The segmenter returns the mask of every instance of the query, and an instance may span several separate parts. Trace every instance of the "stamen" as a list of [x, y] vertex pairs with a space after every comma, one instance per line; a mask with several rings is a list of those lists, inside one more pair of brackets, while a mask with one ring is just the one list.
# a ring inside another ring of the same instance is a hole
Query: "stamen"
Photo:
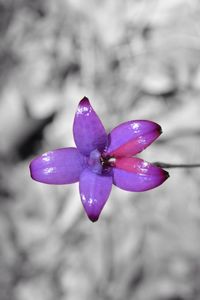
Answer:
[[109, 158], [108, 162], [110, 165], [111, 166], [115, 166], [116, 158], [112, 157], [110, 158]]
[[100, 159], [100, 163], [101, 161], [102, 166], [110, 166], [110, 167], [115, 165], [116, 159], [117, 158], [111, 157], [102, 157], [101, 155]]

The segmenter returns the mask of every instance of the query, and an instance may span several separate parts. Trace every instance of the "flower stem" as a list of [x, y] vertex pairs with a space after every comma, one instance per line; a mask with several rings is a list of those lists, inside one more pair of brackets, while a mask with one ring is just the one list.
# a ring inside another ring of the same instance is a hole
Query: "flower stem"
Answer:
[[158, 162], [154, 162], [153, 164], [159, 167], [164, 168], [196, 168], [200, 167], [200, 163], [192, 164], [174, 164], [168, 163]]

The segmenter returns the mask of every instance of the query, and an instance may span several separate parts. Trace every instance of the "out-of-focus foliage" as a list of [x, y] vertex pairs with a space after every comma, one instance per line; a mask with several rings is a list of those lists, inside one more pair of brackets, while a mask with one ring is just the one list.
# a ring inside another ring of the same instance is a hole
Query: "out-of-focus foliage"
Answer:
[[164, 133], [159, 140], [140, 155], [150, 161], [162, 161], [174, 163], [194, 163], [200, 162], [200, 24], [200, 3], [196, 0], [140, 0], [115, 1], [79, 0], [0, 0], [0, 185], [0, 300], [57, 300], [100, 299], [170, 300], [186, 299], [195, 300], [200, 298], [200, 189], [200, 169], [174, 169], [170, 171], [171, 177], [162, 187], [145, 193], [130, 193], [114, 188], [99, 222], [95, 224], [90, 223], [83, 212], [78, 193], [78, 186], [46, 186], [32, 181], [29, 176], [28, 165], [33, 156], [51, 149], [73, 145], [72, 124], [75, 110], [79, 100], [86, 95], [103, 120], [108, 130], [121, 122], [131, 119], [151, 119], [161, 124]]

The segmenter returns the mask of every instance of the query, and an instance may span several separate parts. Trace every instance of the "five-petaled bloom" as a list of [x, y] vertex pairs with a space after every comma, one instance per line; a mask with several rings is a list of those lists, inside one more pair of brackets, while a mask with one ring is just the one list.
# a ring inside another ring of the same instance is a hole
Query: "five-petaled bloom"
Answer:
[[125, 122], [117, 126], [107, 135], [103, 125], [88, 100], [85, 96], [79, 103], [75, 116], [73, 127], [73, 132], [75, 143], [77, 147], [63, 148], [48, 152], [32, 160], [30, 167], [31, 177], [37, 181], [48, 184], [67, 184], [79, 181], [79, 187], [82, 203], [87, 214], [90, 220], [94, 222], [98, 220], [100, 214], [108, 198], [111, 191], [112, 184], [127, 191], [132, 191], [139, 192], [152, 189], [162, 184], [169, 176], [168, 172], [139, 158], [132, 157], [150, 145], [161, 133], [161, 127], [157, 124], [151, 121], [143, 120], [136, 120]]

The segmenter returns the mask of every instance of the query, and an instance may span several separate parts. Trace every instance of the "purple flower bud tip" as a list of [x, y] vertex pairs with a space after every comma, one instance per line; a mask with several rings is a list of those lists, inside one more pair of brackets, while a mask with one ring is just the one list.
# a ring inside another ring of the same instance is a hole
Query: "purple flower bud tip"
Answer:
[[161, 135], [163, 133], [162, 129], [160, 125], [158, 125], [158, 133]]
[[163, 170], [165, 175], [165, 177], [166, 179], [170, 177], [170, 174], [165, 170]]
[[94, 223], [98, 221], [99, 217], [99, 215], [91, 215], [87, 217]]
[[89, 99], [88, 99], [85, 95], [79, 103], [79, 106], [85, 106], [90, 105]]
[[162, 132], [161, 126], [151, 121], [143, 120], [138, 120], [125, 122], [117, 126], [107, 135], [104, 126], [92, 107], [87, 97], [84, 97], [79, 104], [74, 118], [73, 131], [76, 148], [63, 148], [48, 152], [33, 159], [30, 165], [30, 172], [33, 179], [40, 182], [50, 184], [67, 184], [79, 181], [79, 188], [82, 204], [89, 219], [93, 222], [97, 221], [103, 208], [107, 201], [111, 191], [112, 184], [122, 189], [129, 191], [141, 192], [155, 188], [162, 184], [169, 176], [168, 172], [154, 165], [133, 156], [148, 147], [153, 141], [159, 137]]

